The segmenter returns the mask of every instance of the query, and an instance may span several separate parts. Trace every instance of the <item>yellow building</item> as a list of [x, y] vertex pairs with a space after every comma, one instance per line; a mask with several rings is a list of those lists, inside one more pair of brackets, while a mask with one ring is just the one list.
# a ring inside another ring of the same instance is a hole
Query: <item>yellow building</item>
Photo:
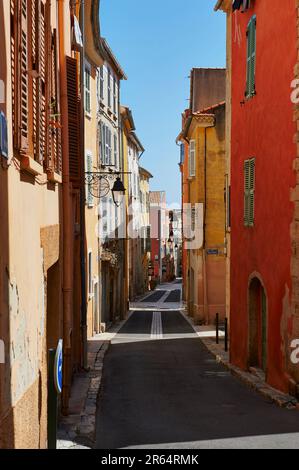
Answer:
[[142, 223], [141, 208], [141, 201], [139, 163], [141, 156], [145, 151], [135, 132], [135, 126], [131, 110], [127, 107], [121, 106], [122, 136], [122, 142], [124, 169], [124, 183], [126, 190], [126, 240], [127, 238], [125, 253], [126, 262], [127, 282], [126, 287], [129, 293], [129, 298], [131, 301], [144, 292], [145, 284], [143, 279], [144, 271], [143, 264], [142, 241], [142, 232], [141, 227]]
[[225, 96], [225, 69], [193, 69], [191, 73], [191, 109], [178, 139], [188, 144], [188, 150], [187, 185], [187, 199], [189, 206], [184, 208], [184, 230], [187, 267], [186, 271], [188, 278], [184, 285], [188, 286], [186, 294], [189, 314], [193, 316], [198, 323], [214, 323], [216, 312], [224, 318], [226, 309], [225, 300], [226, 259], [225, 234], [225, 204], [224, 195], [226, 166], [225, 157], [225, 104], [223, 100]]
[[144, 291], [149, 290], [149, 266], [151, 258], [151, 243], [150, 210], [150, 202], [149, 198], [150, 190], [150, 179], [154, 177], [151, 173], [142, 167], [139, 167], [140, 189], [140, 203], [141, 237], [141, 250], [143, 273], [143, 285]]
[[[95, 18], [92, 14], [94, 6], [91, 0], [85, 1], [85, 28], [86, 42], [84, 68], [84, 92], [85, 126], [85, 173], [94, 173], [99, 171], [100, 162], [98, 148], [98, 68], [102, 66], [104, 62], [104, 53], [101, 47], [101, 43], [100, 36], [97, 41], [93, 36], [94, 26], [92, 18]], [[99, 222], [99, 201], [93, 187], [87, 182], [86, 187], [85, 204], [86, 258], [86, 278], [87, 294], [86, 298], [87, 310], [87, 338], [100, 331], [100, 325], [101, 321], [100, 314], [101, 296], [100, 279], [101, 265], [100, 267], [99, 254], [100, 245], [97, 230]]]

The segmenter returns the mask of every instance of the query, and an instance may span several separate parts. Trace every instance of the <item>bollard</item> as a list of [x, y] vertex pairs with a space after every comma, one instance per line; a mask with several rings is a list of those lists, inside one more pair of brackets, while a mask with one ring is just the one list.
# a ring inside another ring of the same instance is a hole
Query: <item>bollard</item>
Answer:
[[219, 315], [220, 314], [216, 313], [216, 344], [219, 344]]
[[227, 353], [228, 349], [228, 320], [229, 319], [225, 318], [225, 350]]
[[57, 445], [57, 404], [58, 402], [57, 397], [57, 393], [54, 381], [54, 366], [55, 362], [56, 350], [51, 348], [48, 352], [48, 449], [56, 449]]

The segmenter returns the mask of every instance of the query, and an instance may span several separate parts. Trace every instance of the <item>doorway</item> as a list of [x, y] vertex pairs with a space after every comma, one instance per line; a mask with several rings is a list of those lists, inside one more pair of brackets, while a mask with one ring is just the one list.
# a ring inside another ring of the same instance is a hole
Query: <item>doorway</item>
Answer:
[[261, 369], [266, 373], [267, 363], [267, 300], [265, 290], [259, 279], [255, 277], [251, 280], [249, 288], [249, 366]]

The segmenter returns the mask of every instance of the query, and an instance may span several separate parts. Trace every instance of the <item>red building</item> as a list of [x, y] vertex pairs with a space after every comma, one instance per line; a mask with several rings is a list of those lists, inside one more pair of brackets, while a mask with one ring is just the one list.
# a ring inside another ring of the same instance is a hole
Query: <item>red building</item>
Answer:
[[[297, 150], [295, 143], [296, 123], [294, 119], [294, 105], [291, 99], [291, 84], [294, 79], [294, 69], [297, 59], [297, 10], [295, 0], [274, 0], [270, 1], [252, 0], [247, 2], [229, 2], [235, 10], [229, 12], [231, 23], [231, 37], [228, 41], [228, 54], [231, 42], [231, 91], [232, 95], [231, 112], [231, 292], [230, 318], [231, 340], [231, 362], [245, 370], [251, 367], [264, 371], [266, 381], [275, 387], [293, 394], [298, 394], [299, 366], [291, 363], [291, 340], [299, 337], [298, 312], [299, 297], [298, 292], [299, 259], [297, 254], [299, 238], [296, 234], [299, 198], [296, 192], [296, 176], [294, 166]], [[246, 11], [241, 11], [244, 3]]]

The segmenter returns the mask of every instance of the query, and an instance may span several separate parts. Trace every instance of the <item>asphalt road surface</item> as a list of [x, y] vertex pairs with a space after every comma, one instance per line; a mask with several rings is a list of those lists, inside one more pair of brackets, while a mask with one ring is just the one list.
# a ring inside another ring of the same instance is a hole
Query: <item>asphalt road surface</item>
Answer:
[[[96, 448], [101, 449], [132, 448], [194, 449], [209, 448], [299, 448], [299, 411], [293, 410], [281, 409], [253, 391], [229, 373], [224, 367], [217, 363], [202, 343], [193, 329], [178, 310], [148, 310], [134, 312], [114, 339], [105, 359], [101, 394], [97, 417], [97, 437]], [[172, 289], [177, 290], [177, 283]], [[169, 295], [163, 291], [163, 296]]]

